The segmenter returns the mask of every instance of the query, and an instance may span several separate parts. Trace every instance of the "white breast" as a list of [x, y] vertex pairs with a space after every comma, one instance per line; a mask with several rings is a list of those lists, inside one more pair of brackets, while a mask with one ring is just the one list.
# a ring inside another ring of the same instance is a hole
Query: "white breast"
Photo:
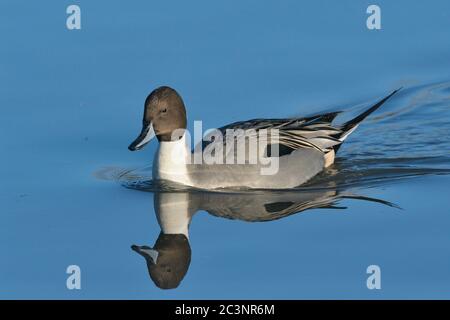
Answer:
[[153, 166], [153, 178], [168, 180], [187, 185], [192, 185], [187, 170], [187, 164], [189, 163], [191, 155], [186, 143], [186, 137], [185, 134], [182, 138], [176, 141], [165, 142], [163, 141], [159, 143], [158, 149], [155, 155]]

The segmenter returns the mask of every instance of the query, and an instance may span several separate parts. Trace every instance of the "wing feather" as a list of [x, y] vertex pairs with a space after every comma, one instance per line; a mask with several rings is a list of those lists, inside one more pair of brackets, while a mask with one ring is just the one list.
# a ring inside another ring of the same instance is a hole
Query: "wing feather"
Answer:
[[[256, 138], [268, 145], [276, 143], [294, 150], [302, 148], [312, 148], [327, 154], [333, 147], [343, 142], [336, 138], [342, 134], [342, 130], [331, 125], [331, 121], [341, 112], [333, 112], [309, 117], [285, 119], [255, 119], [237, 122], [227, 125], [218, 129], [223, 134], [223, 139], [218, 141], [203, 141], [203, 148], [211, 144], [218, 143], [223, 144], [222, 148], [234, 138], [235, 141], [242, 137], [242, 134], [236, 134], [236, 130], [242, 130], [250, 136], [254, 136], [256, 132]], [[271, 140], [259, 134], [262, 129], [272, 130], [277, 129], [279, 134], [278, 138]], [[233, 137], [228, 136], [229, 130], [234, 130]]]

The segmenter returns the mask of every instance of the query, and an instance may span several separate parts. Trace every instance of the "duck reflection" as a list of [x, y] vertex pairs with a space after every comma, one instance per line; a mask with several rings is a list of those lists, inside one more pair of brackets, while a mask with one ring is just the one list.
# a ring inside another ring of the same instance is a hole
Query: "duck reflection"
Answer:
[[189, 267], [191, 258], [191, 250], [189, 242], [188, 228], [194, 211], [190, 207], [191, 203], [189, 193], [155, 193], [154, 198], [154, 206], [156, 215], [161, 231], [153, 247], [133, 245], [131, 248], [144, 257], [147, 263], [148, 271], [150, 277], [157, 286], [162, 289], [169, 289], [176, 288], [185, 276]]
[[345, 209], [337, 205], [340, 199], [349, 198], [376, 202], [391, 206], [396, 206], [391, 203], [383, 200], [356, 195], [334, 189], [327, 188], [312, 190], [296, 190], [280, 192], [266, 191], [242, 193], [236, 192], [159, 192], [154, 194], [154, 208], [161, 231], [153, 247], [133, 245], [131, 248], [145, 258], [150, 277], [157, 286], [162, 289], [174, 289], [180, 284], [187, 272], [191, 259], [191, 248], [189, 242], [189, 226], [194, 214], [199, 211], [206, 211], [215, 216], [252, 222], [270, 221], [286, 217], [293, 214], [316, 208]]

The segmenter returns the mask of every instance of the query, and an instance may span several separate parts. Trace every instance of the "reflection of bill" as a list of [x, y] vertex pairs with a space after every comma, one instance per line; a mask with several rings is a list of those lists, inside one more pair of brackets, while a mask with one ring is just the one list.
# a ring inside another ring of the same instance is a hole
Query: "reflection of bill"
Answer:
[[158, 239], [153, 247], [132, 245], [132, 249], [141, 255], [146, 259], [149, 274], [154, 283], [161, 289], [167, 289], [176, 288], [186, 275], [191, 259], [191, 250], [189, 242], [189, 226], [193, 215], [198, 211], [202, 210], [218, 217], [243, 220], [251, 222], [271, 221], [314, 208], [342, 209], [336, 205], [340, 199], [348, 198], [379, 202], [391, 206], [391, 203], [381, 200], [355, 195], [332, 188], [323, 189], [290, 191], [282, 192], [273, 192], [267, 191], [251, 192], [167, 192], [154, 194], [154, 206], [157, 219], [161, 229]]

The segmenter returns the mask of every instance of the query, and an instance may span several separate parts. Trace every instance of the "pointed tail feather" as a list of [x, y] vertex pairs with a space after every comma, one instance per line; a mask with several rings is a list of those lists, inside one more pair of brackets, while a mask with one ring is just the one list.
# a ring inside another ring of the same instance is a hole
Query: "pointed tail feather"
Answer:
[[342, 129], [342, 134], [339, 138], [339, 140], [344, 141], [347, 137], [350, 133], [351, 134], [364, 119], [376, 110], [382, 105], [391, 97], [400, 90], [402, 89], [400, 88], [396, 90], [395, 90], [390, 94], [381, 100], [364, 112], [359, 115], [353, 119], [343, 124]]

